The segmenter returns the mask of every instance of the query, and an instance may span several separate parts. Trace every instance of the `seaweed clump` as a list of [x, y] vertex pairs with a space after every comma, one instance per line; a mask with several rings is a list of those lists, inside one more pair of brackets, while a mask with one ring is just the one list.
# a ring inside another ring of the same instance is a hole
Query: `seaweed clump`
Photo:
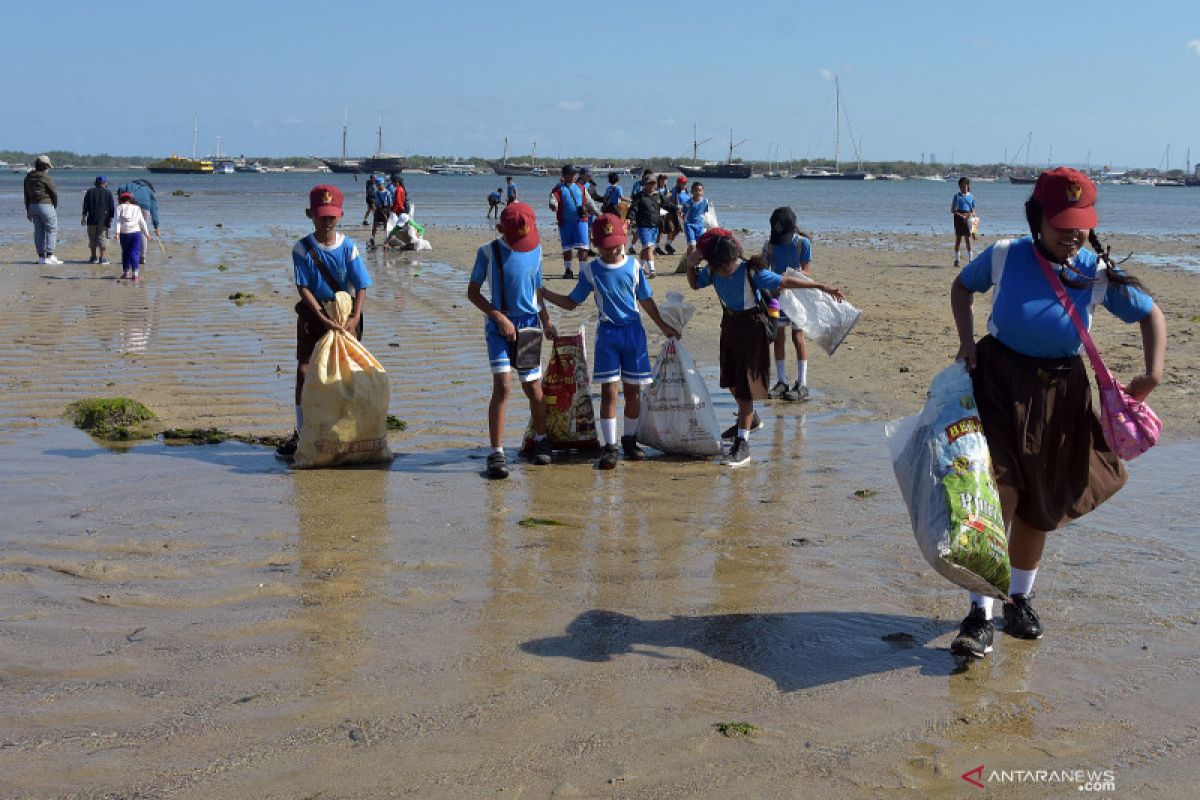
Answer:
[[145, 438], [145, 433], [138, 426], [155, 418], [153, 412], [140, 402], [129, 398], [115, 397], [117, 398], [88, 398], [71, 403], [67, 408], [67, 413], [76, 427], [99, 439], [114, 441], [125, 441], [137, 438]]

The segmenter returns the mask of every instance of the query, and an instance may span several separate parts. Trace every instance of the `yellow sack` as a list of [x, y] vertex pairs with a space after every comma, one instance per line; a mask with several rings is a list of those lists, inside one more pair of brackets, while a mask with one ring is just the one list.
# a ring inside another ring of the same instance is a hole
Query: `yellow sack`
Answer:
[[[302, 423], [293, 468], [325, 467], [391, 461], [393, 456], [388, 447], [386, 419], [390, 396], [390, 385], [383, 366], [353, 337], [338, 330], [330, 330], [317, 342], [310, 360], [301, 398]], [[349, 294], [339, 291], [325, 309], [330, 318], [344, 325], [352, 313], [353, 303]]]

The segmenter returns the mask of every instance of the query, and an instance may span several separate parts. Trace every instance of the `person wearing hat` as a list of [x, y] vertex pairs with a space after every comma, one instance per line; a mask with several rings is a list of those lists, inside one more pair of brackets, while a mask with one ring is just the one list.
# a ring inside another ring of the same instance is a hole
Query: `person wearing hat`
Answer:
[[569, 311], [582, 303], [594, 292], [599, 318], [596, 330], [593, 382], [601, 385], [601, 411], [598, 426], [603, 450], [596, 466], [602, 470], [614, 469], [618, 462], [616, 413], [618, 396], [618, 384], [622, 384], [625, 401], [623, 431], [620, 442], [626, 460], [643, 460], [646, 453], [636, 444], [641, 415], [640, 388], [653, 382], [653, 373], [648, 353], [647, 342], [638, 307], [644, 308], [666, 338], [678, 338], [679, 332], [664, 322], [653, 299], [650, 286], [634, 258], [625, 253], [626, 223], [618, 215], [606, 213], [599, 216], [592, 227], [599, 258], [581, 266], [578, 282], [568, 296], [543, 289], [544, 299]]
[[564, 279], [572, 279], [574, 275], [572, 268], [572, 255], [577, 252], [580, 265], [588, 258], [588, 245], [589, 237], [587, 220], [590, 211], [594, 211], [589, 194], [583, 190], [576, 180], [576, 171], [574, 165], [566, 164], [561, 167], [561, 179], [551, 192], [549, 200], [549, 208], [555, 212], [558, 225], [564, 264]]
[[[491, 450], [486, 461], [486, 473], [489, 478], [504, 479], [509, 473], [503, 442], [507, 406], [510, 396], [510, 372], [517, 368], [516, 349], [520, 331], [541, 329], [546, 340], [553, 340], [557, 332], [542, 301], [542, 252], [535, 213], [528, 204], [517, 201], [505, 206], [496, 227], [501, 236], [479, 248], [468, 283], [467, 299], [487, 317], [484, 330], [493, 384], [488, 410], [489, 441]], [[546, 409], [539, 362], [536, 366], [518, 369], [518, 377], [529, 403], [534, 439], [531, 461], [538, 465], [550, 465], [552, 452], [547, 433]], [[481, 294], [484, 281], [490, 285], [490, 300]]]
[[57, 190], [49, 172], [53, 165], [47, 155], [39, 155], [35, 160], [34, 169], [27, 174], [24, 181], [24, 201], [27, 217], [34, 225], [34, 241], [38, 256], [38, 263], [55, 265], [64, 263], [54, 255], [57, 232]]
[[115, 209], [113, 220], [114, 231], [122, 249], [122, 279], [131, 279], [135, 282], [139, 281], [140, 256], [144, 242], [149, 240], [150, 230], [144, 214], [129, 192], [122, 192], [119, 196], [119, 202]]
[[[339, 330], [361, 341], [367, 293], [372, 281], [354, 241], [336, 230], [344, 211], [343, 192], [331, 184], [318, 184], [310, 190], [306, 216], [312, 221], [314, 232], [297, 241], [292, 250], [294, 280], [301, 300], [294, 306], [297, 316], [296, 330], [295, 427], [292, 437], [275, 450], [279, 458], [290, 459], [295, 455], [303, 422], [301, 399], [309, 361], [319, 339], [330, 330]], [[324, 304], [333, 300], [339, 291], [351, 294], [353, 302], [351, 315], [342, 326], [325, 313]]]
[[110, 263], [106, 257], [106, 242], [116, 210], [115, 199], [104, 176], [98, 176], [95, 180], [94, 185], [86, 191], [83, 199], [81, 224], [86, 226], [90, 251], [89, 264], [98, 264], [106, 265]]
[[[1040, 639], [1044, 629], [1029, 599], [1048, 534], [1099, 506], [1126, 483], [1126, 470], [1106, 442], [1092, 405], [1092, 392], [1086, 368], [1079, 355], [1082, 339], [1044, 270], [1049, 268], [1087, 326], [1095, 307], [1101, 304], [1121, 321], [1140, 325], [1145, 371], [1128, 382], [1128, 393], [1142, 401], [1162, 381], [1167, 333], [1163, 315], [1141, 283], [1111, 263], [1097, 236], [1096, 187], [1088, 177], [1072, 168], [1060, 167], [1041, 173], [1024, 209], [1031, 236], [1017, 240], [996, 242], [963, 268], [951, 286], [951, 306], [960, 342], [957, 355], [972, 375], [975, 402], [991, 456], [1008, 542], [1011, 571], [1008, 602], [1003, 605], [1004, 631], [1015, 638]], [[981, 658], [993, 649], [992, 598], [971, 594], [969, 610], [950, 649], [960, 658]], [[987, 335], [976, 343], [972, 301], [974, 294], [994, 290]]]

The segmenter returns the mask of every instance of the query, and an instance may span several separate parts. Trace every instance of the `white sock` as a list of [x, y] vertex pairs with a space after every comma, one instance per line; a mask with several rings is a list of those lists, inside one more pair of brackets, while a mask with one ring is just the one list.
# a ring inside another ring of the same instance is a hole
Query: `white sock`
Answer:
[[738, 428], [737, 437], [748, 441], [750, 433], [749, 429]]
[[786, 378], [785, 359], [777, 359], [775, 363], [777, 378], [778, 382], [786, 383]]
[[301, 406], [297, 404], [294, 406], [295, 414], [295, 429], [298, 431], [302, 426], [303, 414]]
[[599, 429], [602, 445], [617, 445], [616, 428], [616, 418], [601, 418], [599, 421]]
[[970, 602], [983, 610], [985, 618], [990, 620], [992, 617], [994, 598], [990, 597], [985, 597], [975, 593], [969, 593]]
[[1013, 567], [1011, 573], [1009, 591], [1010, 596], [1016, 594], [1028, 594], [1032, 589], [1037, 573], [1037, 569], [1027, 570], [1020, 569]]
[[503, 447], [501, 446], [497, 446], [492, 448], [492, 452], [494, 453], [498, 453], [502, 455], [503, 455], [504, 451]]
[[655, 267], [653, 259], [652, 259], [648, 261], [648, 268], [649, 272], [654, 273], [655, 271]]
[[807, 386], [807, 374], [808, 364], [807, 360], [797, 359], [798, 371], [798, 383], [802, 386]]
[[640, 417], [635, 418], [631, 418], [627, 416], [623, 416], [624, 435], [629, 436], [636, 436], [640, 427]]

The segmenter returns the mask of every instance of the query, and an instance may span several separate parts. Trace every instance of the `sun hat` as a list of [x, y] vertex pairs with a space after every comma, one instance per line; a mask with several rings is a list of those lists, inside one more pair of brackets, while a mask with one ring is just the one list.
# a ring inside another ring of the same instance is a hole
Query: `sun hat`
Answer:
[[35, 160], [35, 167], [40, 166], [44, 166], [50, 168], [54, 167], [49, 156], [43, 154], [36, 157]]
[[1071, 229], [1093, 229], [1098, 222], [1095, 206], [1097, 192], [1094, 183], [1083, 173], [1067, 167], [1060, 167], [1040, 173], [1031, 196], [1041, 204], [1045, 220], [1053, 227]]
[[500, 214], [500, 229], [506, 242], [512, 250], [519, 252], [528, 252], [534, 250], [540, 242], [535, 213], [532, 207], [520, 201], [508, 204]]

